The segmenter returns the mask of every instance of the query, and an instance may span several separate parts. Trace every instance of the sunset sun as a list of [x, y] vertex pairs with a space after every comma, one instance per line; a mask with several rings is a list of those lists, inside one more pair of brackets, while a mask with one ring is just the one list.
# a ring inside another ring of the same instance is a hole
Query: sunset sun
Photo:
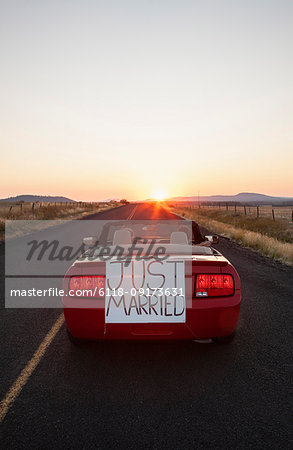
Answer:
[[154, 193], [153, 198], [158, 201], [161, 201], [165, 199], [166, 197], [166, 193], [163, 191], [158, 191]]

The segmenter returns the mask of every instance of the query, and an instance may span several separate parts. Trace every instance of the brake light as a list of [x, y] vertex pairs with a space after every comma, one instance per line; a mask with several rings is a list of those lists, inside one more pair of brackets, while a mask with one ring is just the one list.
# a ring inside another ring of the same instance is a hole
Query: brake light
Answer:
[[89, 276], [74, 276], [70, 278], [69, 289], [70, 290], [69, 295], [75, 297], [99, 298], [104, 297], [105, 293], [105, 276], [99, 275], [93, 275]]
[[228, 296], [234, 294], [234, 281], [232, 276], [228, 274], [198, 274], [196, 278], [196, 294], [195, 292], [196, 297], [207, 297]]

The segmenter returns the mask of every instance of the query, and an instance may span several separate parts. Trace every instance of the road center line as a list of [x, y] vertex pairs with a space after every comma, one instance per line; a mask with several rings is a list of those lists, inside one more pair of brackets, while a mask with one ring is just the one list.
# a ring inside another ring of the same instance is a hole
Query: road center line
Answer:
[[34, 354], [15, 381], [6, 395], [3, 399], [0, 404], [0, 422], [2, 422], [6, 415], [9, 409], [12, 405], [36, 368], [56, 335], [62, 326], [64, 322], [64, 317], [62, 312], [58, 318], [43, 340]]
[[[3, 399], [0, 404], [0, 422], [2, 422], [6, 415], [8, 411], [16, 399], [34, 371], [50, 345], [56, 335], [62, 326], [64, 322], [64, 316], [62, 312], [58, 318], [41, 343], [36, 351], [33, 356], [24, 368], [7, 393]], [[138, 205], [136, 205], [133, 209], [129, 215], [126, 220], [131, 220], [134, 215]]]
[[127, 218], [126, 220], [131, 220], [133, 217], [135, 213], [138, 206], [139, 205], [136, 205], [130, 214]]

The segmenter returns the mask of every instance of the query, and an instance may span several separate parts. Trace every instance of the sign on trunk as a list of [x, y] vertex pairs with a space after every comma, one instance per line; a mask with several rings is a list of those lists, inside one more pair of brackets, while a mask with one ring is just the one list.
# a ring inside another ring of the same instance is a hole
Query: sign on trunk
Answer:
[[105, 323], [135, 323], [166, 322], [185, 322], [186, 318], [185, 285], [185, 263], [183, 259], [169, 259], [163, 261], [152, 259], [150, 260], [132, 261], [126, 265], [125, 261], [111, 260], [106, 262], [106, 285], [105, 308]]

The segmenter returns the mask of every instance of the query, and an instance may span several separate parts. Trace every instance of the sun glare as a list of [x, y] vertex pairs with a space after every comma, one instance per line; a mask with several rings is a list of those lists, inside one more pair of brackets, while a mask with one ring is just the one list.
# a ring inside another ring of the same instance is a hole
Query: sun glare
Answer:
[[165, 199], [166, 197], [166, 196], [165, 192], [161, 191], [157, 191], [154, 195], [153, 198], [158, 201], [161, 201]]

